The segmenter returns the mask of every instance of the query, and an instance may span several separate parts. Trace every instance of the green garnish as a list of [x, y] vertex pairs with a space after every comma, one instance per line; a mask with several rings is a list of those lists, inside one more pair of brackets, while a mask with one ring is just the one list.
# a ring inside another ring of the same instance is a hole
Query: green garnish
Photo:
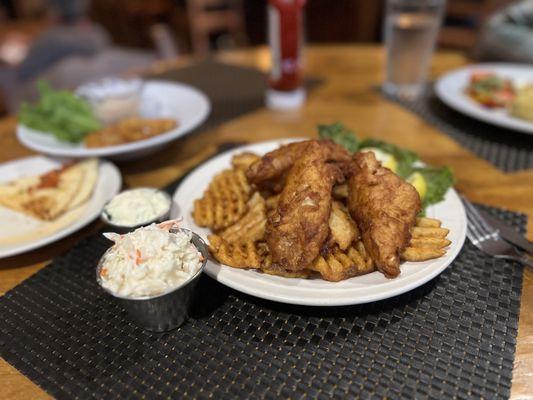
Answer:
[[330, 125], [318, 125], [319, 138], [324, 139], [329, 139], [345, 147], [350, 153], [354, 153], [363, 148], [371, 147], [379, 149], [393, 156], [396, 160], [398, 165], [396, 173], [405, 180], [417, 171], [423, 176], [427, 186], [427, 190], [423, 200], [423, 214], [428, 206], [442, 201], [447, 191], [454, 183], [454, 178], [453, 173], [449, 167], [416, 167], [415, 164], [419, 158], [417, 154], [410, 150], [404, 149], [393, 144], [375, 139], [366, 139], [359, 141], [353, 132], [345, 127], [342, 123], [338, 122]]
[[55, 91], [45, 81], [38, 81], [37, 86], [40, 94], [40, 98], [37, 104], [33, 105], [26, 103], [22, 105], [19, 115], [19, 119], [20, 123], [30, 128], [44, 132], [53, 134], [58, 140], [75, 143], [81, 142], [87, 134], [101, 128], [101, 124], [97, 121], [92, 112], [90, 105], [82, 99], [69, 91]]
[[455, 179], [452, 170], [446, 166], [444, 167], [416, 167], [412, 170], [415, 172], [419, 172], [424, 178], [426, 180], [427, 188], [426, 194], [423, 200], [423, 209], [432, 204], [435, 204], [443, 200], [447, 191], [454, 183]]
[[329, 139], [338, 144], [343, 146], [351, 153], [355, 153], [359, 148], [358, 140], [354, 132], [348, 129], [341, 123], [338, 122], [333, 124], [327, 125], [318, 125], [319, 138], [324, 139]]

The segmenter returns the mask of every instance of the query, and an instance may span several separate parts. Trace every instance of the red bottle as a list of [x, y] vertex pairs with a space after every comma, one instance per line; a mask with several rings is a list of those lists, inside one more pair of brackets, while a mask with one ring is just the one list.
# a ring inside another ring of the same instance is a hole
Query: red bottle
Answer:
[[272, 67], [268, 83], [269, 87], [266, 94], [267, 105], [271, 108], [278, 109], [298, 108], [305, 100], [305, 91], [302, 84], [301, 59], [301, 52], [303, 35], [302, 30], [303, 8], [307, 0], [269, 0], [268, 5], [269, 40], [272, 62]]

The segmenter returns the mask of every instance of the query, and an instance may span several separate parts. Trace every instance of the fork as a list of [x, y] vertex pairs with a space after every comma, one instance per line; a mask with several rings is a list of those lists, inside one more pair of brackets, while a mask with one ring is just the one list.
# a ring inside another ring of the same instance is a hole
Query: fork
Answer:
[[530, 259], [526, 254], [519, 251], [513, 246], [501, 238], [498, 230], [489, 224], [481, 215], [473, 204], [464, 197], [461, 197], [465, 206], [468, 221], [467, 230], [467, 236], [472, 243], [479, 249], [488, 254], [494, 257], [516, 261], [533, 268], [533, 259]]

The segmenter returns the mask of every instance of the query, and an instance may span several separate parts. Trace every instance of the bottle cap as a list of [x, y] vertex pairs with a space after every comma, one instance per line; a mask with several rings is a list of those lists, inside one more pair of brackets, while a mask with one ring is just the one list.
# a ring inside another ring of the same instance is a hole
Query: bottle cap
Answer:
[[283, 91], [279, 91], [272, 89], [267, 89], [265, 97], [267, 107], [271, 109], [278, 110], [287, 110], [299, 108], [305, 101], [306, 95], [305, 91], [302, 87], [297, 89], [289, 92]]

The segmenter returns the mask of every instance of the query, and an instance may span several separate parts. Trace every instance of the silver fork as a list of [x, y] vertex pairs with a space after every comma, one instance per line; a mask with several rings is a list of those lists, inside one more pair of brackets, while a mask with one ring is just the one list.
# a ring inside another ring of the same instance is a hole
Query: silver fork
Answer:
[[533, 268], [533, 259], [530, 259], [526, 254], [519, 251], [513, 246], [501, 238], [497, 229], [490, 225], [480, 214], [474, 205], [464, 197], [461, 197], [465, 206], [468, 221], [467, 230], [467, 236], [474, 245], [484, 252], [497, 258], [507, 259], [519, 262]]

